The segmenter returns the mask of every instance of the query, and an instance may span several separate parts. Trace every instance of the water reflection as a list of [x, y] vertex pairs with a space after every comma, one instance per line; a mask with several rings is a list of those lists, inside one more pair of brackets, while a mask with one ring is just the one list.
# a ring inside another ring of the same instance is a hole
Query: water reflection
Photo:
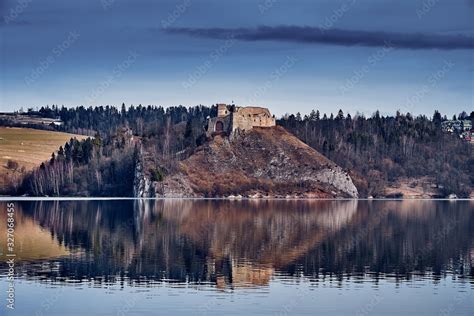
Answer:
[[[220, 288], [265, 287], [275, 278], [296, 279], [302, 275], [315, 281], [331, 279], [341, 286], [349, 279], [376, 282], [380, 279], [392, 279], [397, 282], [418, 278], [438, 280], [448, 275], [452, 278], [473, 283], [474, 235], [474, 202], [464, 201], [273, 201], [153, 200], [126, 201], [37, 201], [17, 202], [17, 227], [16, 231], [18, 263], [17, 270], [21, 277], [50, 282], [90, 282], [99, 287], [111, 283], [128, 284], [134, 286], [166, 282], [170, 285], [183, 283]], [[4, 253], [5, 241], [1, 239], [0, 246]], [[3, 259], [0, 267], [3, 272], [5, 268]]]

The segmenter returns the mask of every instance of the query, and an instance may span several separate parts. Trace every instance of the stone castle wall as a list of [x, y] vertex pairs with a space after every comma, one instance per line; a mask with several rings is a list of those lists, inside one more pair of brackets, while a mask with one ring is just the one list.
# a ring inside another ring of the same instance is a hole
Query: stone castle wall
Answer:
[[225, 104], [217, 104], [218, 112], [217, 117], [224, 117], [230, 114], [230, 107]]
[[254, 127], [271, 127], [276, 125], [275, 119], [270, 113], [268, 109], [259, 107], [241, 107], [243, 108], [238, 108], [232, 113], [233, 117], [233, 126], [232, 130], [240, 129], [245, 130], [250, 129]]
[[[217, 117], [209, 118], [208, 121], [208, 129], [207, 127], [208, 134], [212, 133], [225, 132], [227, 133], [232, 130], [232, 117], [229, 115], [222, 117]], [[220, 131], [216, 128], [218, 128], [217, 124], [219, 121], [222, 125], [222, 131]]]
[[255, 127], [271, 127], [276, 125], [276, 121], [267, 108], [257, 107], [237, 107], [233, 105], [217, 104], [218, 109], [217, 117], [209, 118], [207, 131], [209, 137], [213, 133], [217, 133], [224, 132], [229, 134], [239, 129], [242, 130], [249, 130]]

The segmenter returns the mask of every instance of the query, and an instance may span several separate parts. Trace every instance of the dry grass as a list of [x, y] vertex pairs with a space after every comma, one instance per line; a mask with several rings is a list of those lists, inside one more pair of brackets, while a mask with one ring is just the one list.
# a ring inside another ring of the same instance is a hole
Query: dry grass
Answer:
[[85, 139], [87, 136], [50, 131], [25, 128], [18, 128], [0, 127], [0, 189], [4, 188], [8, 181], [13, 175], [13, 171], [7, 168], [7, 164], [8, 160], [16, 161], [19, 165], [18, 172], [23, 166], [26, 170], [30, 170], [39, 165], [50, 158], [52, 153], [55, 152], [68, 141], [72, 138]]
[[442, 196], [440, 190], [431, 186], [436, 183], [435, 179], [430, 177], [408, 178], [400, 177], [395, 184], [388, 185], [385, 189], [385, 195], [401, 195], [405, 198], [429, 198]]

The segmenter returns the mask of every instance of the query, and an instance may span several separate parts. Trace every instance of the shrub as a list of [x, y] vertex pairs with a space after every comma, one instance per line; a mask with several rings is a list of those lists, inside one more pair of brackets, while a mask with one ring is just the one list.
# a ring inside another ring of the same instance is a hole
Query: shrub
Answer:
[[150, 168], [149, 172], [150, 172], [151, 177], [151, 181], [156, 182], [162, 182], [164, 178], [163, 172], [156, 168]]
[[7, 162], [7, 168], [11, 170], [16, 171], [19, 167], [19, 166], [18, 162], [17, 162], [13, 160], [9, 159]]

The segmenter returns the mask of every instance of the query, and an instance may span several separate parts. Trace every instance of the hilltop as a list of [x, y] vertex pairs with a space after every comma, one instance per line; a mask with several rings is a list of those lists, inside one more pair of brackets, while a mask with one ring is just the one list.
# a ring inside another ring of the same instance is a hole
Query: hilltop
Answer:
[[345, 197], [358, 197], [358, 193], [348, 173], [331, 161], [304, 143], [280, 126], [262, 128], [257, 127], [247, 131], [234, 132], [231, 136], [216, 135], [211, 140], [200, 147], [188, 158], [180, 162], [176, 172], [168, 176], [161, 182], [152, 185], [141, 172], [137, 174], [137, 182], [136, 195], [141, 196], [185, 197], [227, 197], [232, 196], [255, 197], [307, 197], [322, 198]]

